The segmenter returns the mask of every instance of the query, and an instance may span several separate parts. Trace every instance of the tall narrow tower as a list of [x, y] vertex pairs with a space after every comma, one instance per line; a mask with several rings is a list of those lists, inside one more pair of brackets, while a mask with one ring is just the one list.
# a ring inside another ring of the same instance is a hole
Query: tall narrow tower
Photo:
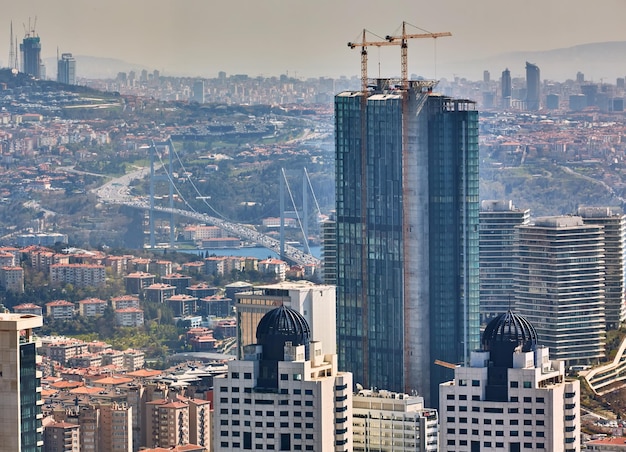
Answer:
[[34, 328], [41, 327], [43, 323], [42, 317], [28, 314], [0, 314], [0, 403], [2, 407], [0, 411], [0, 441], [3, 450], [30, 452], [40, 452], [43, 444], [43, 430], [41, 422], [41, 408], [42, 402], [39, 391], [39, 382], [41, 375], [36, 369], [36, 345], [32, 332]]
[[530, 111], [535, 111], [540, 109], [541, 105], [540, 96], [541, 98], [541, 92], [540, 71], [539, 66], [526, 62], [526, 81], [527, 85], [526, 102], [526, 108]]
[[20, 49], [22, 56], [22, 72], [31, 75], [37, 79], [41, 77], [41, 44], [39, 36], [37, 36], [33, 26], [31, 31], [29, 21], [29, 29], [20, 45]]
[[468, 361], [470, 351], [479, 346], [478, 248], [478, 113], [473, 102], [431, 94], [435, 82], [409, 81], [405, 90], [392, 80], [378, 80], [375, 88], [367, 92], [342, 92], [335, 97], [336, 149], [337, 338], [340, 367], [355, 374], [355, 381], [363, 385], [410, 393], [414, 389], [430, 403], [438, 403], [438, 384], [453, 377], [450, 369], [434, 366], [435, 359], [456, 363]]

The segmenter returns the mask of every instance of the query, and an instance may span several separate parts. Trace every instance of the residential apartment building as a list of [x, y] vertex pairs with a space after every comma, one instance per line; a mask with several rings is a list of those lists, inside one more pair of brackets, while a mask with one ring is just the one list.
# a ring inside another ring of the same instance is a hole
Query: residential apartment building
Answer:
[[74, 312], [75, 308], [74, 304], [68, 301], [64, 300], [57, 300], [50, 302], [46, 303], [46, 315], [51, 318], [55, 320], [70, 320], [74, 318]]
[[78, 301], [79, 309], [79, 315], [87, 317], [92, 317], [100, 315], [103, 315], [108, 305], [108, 303], [104, 300], [99, 299], [95, 298], [91, 298], [82, 300]]
[[595, 363], [605, 356], [606, 325], [605, 320], [605, 246], [603, 226], [584, 223], [581, 217], [571, 216], [537, 218], [534, 225], [519, 226], [518, 253], [518, 263], [516, 281], [516, 310], [530, 321], [536, 330], [541, 344], [550, 348], [550, 357], [565, 361], [567, 365]]
[[530, 224], [530, 210], [516, 208], [511, 201], [495, 200], [487, 200], [481, 202], [479, 217], [480, 232], [479, 237], [480, 291], [480, 315], [482, 324], [486, 324], [490, 320], [511, 308], [515, 302], [514, 289], [515, 291], [516, 261], [515, 249], [517, 242], [517, 231], [516, 226]]
[[115, 310], [115, 317], [117, 325], [121, 326], [132, 327], [144, 326], [144, 313], [143, 309], [135, 307], [127, 307], [125, 308], [119, 308]]
[[602, 225], [604, 230], [605, 256], [604, 262], [605, 270], [605, 319], [607, 329], [618, 329], [626, 320], [626, 216], [617, 209], [605, 207], [579, 207], [578, 213], [582, 218], [584, 224], [593, 224]]
[[54, 422], [45, 426], [44, 431], [43, 452], [81, 452], [79, 439], [80, 437], [80, 429], [79, 425], [66, 422]]
[[100, 287], [104, 285], [106, 280], [105, 269], [104, 265], [84, 264], [54, 264], [50, 266], [50, 280], [51, 284], [71, 284], [77, 287]]
[[473, 352], [469, 366], [454, 366], [454, 379], [440, 385], [440, 437], [441, 449], [450, 452], [539, 450], [573, 452], [580, 451], [580, 387], [579, 380], [566, 380], [564, 361], [550, 360], [548, 348], [538, 345], [538, 335], [530, 321], [509, 311], [490, 321], [483, 334], [481, 350]]
[[24, 303], [13, 307], [13, 309], [16, 314], [29, 314], [41, 316], [43, 315], [43, 311], [41, 306], [36, 305], [32, 303]]
[[424, 407], [424, 402], [422, 397], [399, 393], [395, 393], [384, 390], [361, 390], [353, 396], [353, 452], [366, 452], [375, 450], [399, 452], [419, 451], [428, 452], [439, 452], [438, 433], [438, 419], [437, 410]]
[[0, 285], [8, 291], [12, 291], [18, 293], [24, 293], [24, 268], [17, 266], [5, 266], [0, 268]]
[[269, 274], [274, 275], [278, 281], [284, 281], [286, 277], [286, 272], [288, 267], [286, 262], [278, 259], [269, 258], [261, 261], [258, 264], [258, 271], [264, 274]]
[[145, 424], [146, 432], [146, 445], [148, 448], [153, 447], [162, 447], [166, 448], [189, 443], [189, 412], [188, 405], [180, 401], [172, 401], [165, 399], [146, 402], [146, 408]]
[[228, 451], [246, 449], [281, 450], [352, 451], [352, 374], [338, 371], [336, 354], [323, 354], [321, 342], [311, 342], [311, 332], [304, 317], [292, 309], [281, 306], [266, 313], [259, 323], [256, 333], [257, 343], [248, 347], [243, 360], [229, 361], [227, 376], [214, 378], [214, 451]]

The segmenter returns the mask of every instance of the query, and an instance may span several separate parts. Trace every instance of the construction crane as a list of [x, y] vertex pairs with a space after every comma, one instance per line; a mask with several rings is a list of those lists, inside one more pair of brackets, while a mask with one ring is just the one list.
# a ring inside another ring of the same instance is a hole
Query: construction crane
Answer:
[[407, 21], [402, 21], [402, 36], [395, 36], [387, 35], [385, 39], [389, 42], [398, 43], [401, 45], [401, 73], [402, 87], [406, 89], [408, 86], [408, 51], [407, 40], [410, 39], [431, 38], [435, 39], [441, 37], [448, 37], [453, 35], [449, 32], [444, 32], [432, 33], [430, 32], [414, 34], [407, 34], [406, 29]]
[[362, 38], [362, 42], [348, 42], [347, 46], [353, 49], [356, 47], [361, 47], [361, 91], [366, 93], [367, 89], [367, 46], [375, 46], [377, 47], [393, 45], [399, 45], [402, 43], [397, 41], [387, 39], [379, 41], [367, 41], [366, 36], [367, 29], [363, 29]]

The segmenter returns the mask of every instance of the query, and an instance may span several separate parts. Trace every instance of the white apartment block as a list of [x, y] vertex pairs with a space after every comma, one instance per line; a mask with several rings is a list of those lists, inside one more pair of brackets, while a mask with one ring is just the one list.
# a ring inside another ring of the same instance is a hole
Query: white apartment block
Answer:
[[87, 317], [92, 317], [100, 315], [103, 315], [105, 311], [108, 304], [105, 300], [94, 298], [90, 298], [88, 299], [81, 300], [78, 302], [79, 306], [79, 315]]
[[365, 452], [377, 450], [399, 452], [419, 451], [424, 452], [439, 452], [438, 437], [438, 419], [437, 410], [424, 407], [424, 401], [422, 397], [388, 391], [361, 390], [353, 396], [353, 452]]
[[72, 284], [78, 287], [100, 287], [104, 285], [106, 280], [105, 269], [104, 265], [82, 264], [54, 264], [50, 266], [50, 280], [51, 284]]
[[143, 326], [144, 322], [144, 312], [142, 309], [135, 307], [127, 307], [125, 308], [120, 308], [115, 310], [115, 315], [116, 323], [120, 326], [130, 327], [134, 327]]
[[472, 352], [470, 366], [454, 366], [454, 380], [440, 384], [440, 448], [449, 452], [497, 451], [520, 451], [524, 450], [576, 452], [580, 451], [580, 386], [578, 380], [567, 380], [565, 376], [565, 365], [563, 361], [550, 360], [548, 348], [537, 346], [537, 333], [526, 319], [510, 311], [492, 320], [485, 329], [482, 340], [483, 350]]
[[56, 300], [51, 302], [46, 303], [46, 315], [51, 318], [57, 320], [68, 320], [73, 319], [74, 315], [74, 304], [68, 301], [64, 300]]
[[305, 319], [294, 310], [282, 306], [267, 313], [259, 324], [257, 332], [258, 344], [249, 346], [244, 360], [229, 362], [227, 376], [214, 379], [214, 432], [213, 451], [228, 451], [245, 449], [264, 450], [352, 451], [352, 374], [337, 371], [337, 356], [333, 354], [323, 355], [320, 342], [310, 342], [310, 331]]
[[17, 266], [4, 266], [0, 268], [0, 285], [7, 290], [12, 291], [18, 293], [24, 293], [24, 268]]

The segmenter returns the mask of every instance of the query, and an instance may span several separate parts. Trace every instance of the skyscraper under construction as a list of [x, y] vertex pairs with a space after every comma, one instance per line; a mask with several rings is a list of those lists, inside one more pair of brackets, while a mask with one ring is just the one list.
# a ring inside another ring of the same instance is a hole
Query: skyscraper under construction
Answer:
[[[20, 45], [20, 50], [22, 58], [22, 66], [21, 71], [32, 76], [37, 79], [41, 78], [41, 45], [40, 38], [36, 35], [33, 25], [33, 29], [28, 31], [21, 44]], [[30, 22], [29, 24], [29, 30], [30, 28]]]
[[451, 363], [467, 362], [470, 351], [479, 347], [478, 218], [479, 213], [478, 140], [478, 114], [472, 101], [455, 99], [431, 93], [435, 81], [404, 81], [399, 85], [388, 79], [381, 79], [366, 91], [344, 92], [335, 96], [336, 151], [337, 340], [340, 368], [354, 373], [354, 381], [366, 386], [406, 392], [415, 390], [431, 404], [438, 403], [438, 384], [453, 378], [451, 369], [433, 364], [435, 360]]

